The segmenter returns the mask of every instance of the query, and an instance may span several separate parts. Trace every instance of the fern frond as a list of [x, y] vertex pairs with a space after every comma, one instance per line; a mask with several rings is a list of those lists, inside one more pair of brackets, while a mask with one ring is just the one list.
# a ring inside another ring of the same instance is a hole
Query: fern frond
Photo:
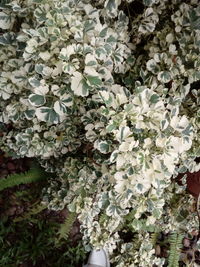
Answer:
[[45, 178], [47, 178], [48, 174], [44, 172], [41, 168], [37, 167], [32, 167], [30, 170], [24, 173], [14, 174], [12, 174], [6, 177], [7, 178], [0, 179], [0, 191], [1, 191], [7, 188], [22, 184], [25, 184], [35, 182]]
[[58, 241], [62, 239], [66, 239], [65, 240], [68, 238], [69, 234], [74, 222], [75, 222], [77, 216], [76, 213], [75, 213], [72, 212], [68, 214], [67, 218], [66, 218], [64, 223], [62, 224], [58, 232], [58, 238], [57, 242]]
[[169, 238], [170, 248], [168, 260], [168, 267], [179, 267], [180, 249], [181, 249], [183, 245], [182, 246], [183, 235], [181, 234], [175, 233], [171, 233]]
[[37, 202], [33, 204], [31, 209], [23, 214], [22, 216], [14, 219], [14, 222], [18, 222], [24, 220], [31, 219], [29, 218], [33, 215], [35, 215], [39, 213], [46, 208], [48, 207], [46, 205], [42, 205], [41, 202]]
[[151, 242], [153, 246], [155, 246], [157, 242], [159, 234], [159, 232], [153, 232], [155, 233], [151, 233], [150, 236], [150, 242]]

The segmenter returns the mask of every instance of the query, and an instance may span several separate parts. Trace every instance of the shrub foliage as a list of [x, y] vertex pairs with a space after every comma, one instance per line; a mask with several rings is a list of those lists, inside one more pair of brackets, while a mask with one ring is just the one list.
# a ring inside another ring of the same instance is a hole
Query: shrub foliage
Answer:
[[[114, 265], [119, 266], [163, 266], [165, 259], [156, 257], [154, 247], [151, 241], [151, 232], [187, 231], [197, 227], [197, 216], [188, 212], [192, 199], [186, 192], [184, 178], [181, 187], [174, 182], [179, 173], [199, 171], [200, 165], [194, 160], [200, 156], [199, 132], [200, 120], [199, 106], [200, 66], [200, 7], [197, 0], [184, 1], [178, 0], [143, 0], [138, 1], [130, 0], [38, 0], [10, 1], [4, 0], [0, 5], [0, 67], [0, 104], [2, 108], [0, 115], [0, 122], [12, 124], [12, 129], [1, 138], [1, 148], [15, 157], [35, 157], [46, 170], [58, 178], [49, 179], [49, 187], [43, 190], [43, 201], [50, 209], [59, 210], [67, 206], [72, 213], [77, 213], [81, 224], [85, 248], [89, 250], [93, 247], [107, 247]], [[127, 218], [131, 214], [129, 224], [135, 237], [127, 243], [120, 235], [127, 229]]]

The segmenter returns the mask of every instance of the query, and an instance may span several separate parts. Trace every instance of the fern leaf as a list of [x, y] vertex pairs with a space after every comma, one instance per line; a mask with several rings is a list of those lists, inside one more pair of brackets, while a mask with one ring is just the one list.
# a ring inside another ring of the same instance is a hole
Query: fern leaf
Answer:
[[153, 232], [155, 233], [151, 233], [150, 236], [150, 240], [153, 246], [155, 246], [157, 242], [159, 234], [159, 232]]
[[183, 245], [182, 246], [183, 235], [181, 234], [176, 233], [172, 233], [169, 238], [170, 248], [168, 260], [168, 267], [179, 267], [180, 250], [181, 249]]
[[64, 223], [62, 224], [58, 232], [58, 238], [57, 242], [58, 241], [62, 239], [66, 239], [65, 240], [68, 238], [69, 234], [74, 222], [75, 222], [77, 215], [76, 217], [76, 213], [72, 213], [72, 212], [68, 214], [67, 218], [66, 218]]
[[15, 219], [14, 218], [14, 222], [18, 222], [24, 220], [31, 219], [29, 218], [33, 215], [35, 215], [39, 213], [46, 208], [48, 207], [46, 205], [42, 205], [41, 202], [37, 202], [33, 204], [31, 209], [23, 214], [22, 216]]
[[25, 184], [35, 182], [40, 180], [46, 178], [48, 174], [44, 172], [41, 168], [37, 167], [32, 167], [30, 170], [24, 173], [16, 174], [12, 174], [6, 178], [0, 179], [0, 191], [1, 191], [7, 188], [15, 186], [21, 184]]

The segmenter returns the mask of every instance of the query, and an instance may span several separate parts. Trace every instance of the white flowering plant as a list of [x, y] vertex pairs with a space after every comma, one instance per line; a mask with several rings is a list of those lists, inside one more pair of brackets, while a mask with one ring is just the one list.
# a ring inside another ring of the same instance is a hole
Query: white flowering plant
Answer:
[[[84, 0], [4, 0], [0, 5], [0, 122], [13, 126], [1, 139], [1, 148], [14, 157], [35, 157], [47, 171], [54, 173], [49, 179], [49, 187], [44, 189], [43, 201], [51, 209], [60, 210], [66, 207], [70, 210], [77, 213], [86, 249], [106, 247], [110, 253], [113, 266], [161, 266], [165, 264], [165, 259], [157, 257], [151, 239], [151, 233], [178, 231], [189, 231], [198, 227], [198, 218], [189, 212], [192, 197], [187, 194], [185, 180], [180, 186], [175, 181], [179, 173], [196, 172], [200, 169], [200, 165], [196, 159], [200, 157], [199, 129], [200, 125], [199, 99], [200, 73], [200, 7], [197, 0], [184, 1], [178, 0], [167, 1], [155, 0], [132, 1], [118, 0], [102, 0], [98, 1]], [[125, 232], [131, 232], [135, 235], [127, 242], [122, 238]]]

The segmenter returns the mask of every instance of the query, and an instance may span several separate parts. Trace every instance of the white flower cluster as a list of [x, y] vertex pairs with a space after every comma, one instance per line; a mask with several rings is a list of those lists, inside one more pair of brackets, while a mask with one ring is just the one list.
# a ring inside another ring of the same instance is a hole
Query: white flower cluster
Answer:
[[[3, 136], [0, 142], [1, 148], [16, 157], [36, 157], [47, 170], [57, 174], [57, 179], [51, 179], [49, 188], [44, 189], [44, 201], [51, 209], [58, 210], [67, 206], [71, 211], [77, 212], [86, 249], [106, 246], [110, 253], [112, 262], [117, 266], [162, 266], [165, 260], [156, 257], [149, 233], [185, 229], [190, 230], [195, 224], [196, 218], [188, 213], [188, 205], [175, 205], [191, 200], [185, 192], [185, 186], [178, 186], [174, 179], [179, 173], [199, 171], [200, 165], [194, 160], [200, 156], [199, 130], [200, 126], [199, 100], [200, 68], [200, 8], [197, 0], [185, 1], [176, 0], [170, 1], [144, 0], [139, 3], [140, 12], [131, 10], [136, 1], [110, 0], [93, 1], [89, 0], [18, 0], [5, 4], [0, 4], [0, 28], [3, 32], [0, 36], [0, 122], [11, 125], [9, 132]], [[132, 242], [124, 242], [122, 234], [128, 230], [134, 233], [136, 239]]]

